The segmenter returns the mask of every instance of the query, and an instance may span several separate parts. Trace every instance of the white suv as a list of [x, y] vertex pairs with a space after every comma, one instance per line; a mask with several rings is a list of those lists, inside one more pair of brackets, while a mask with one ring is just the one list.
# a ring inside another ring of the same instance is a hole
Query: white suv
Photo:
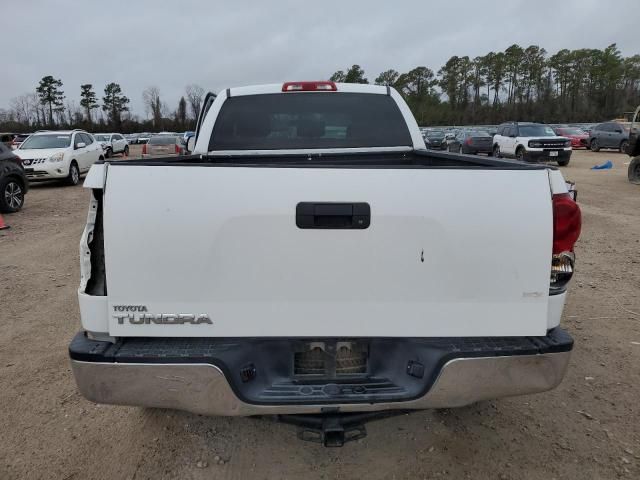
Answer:
[[93, 135], [96, 140], [101, 143], [107, 159], [113, 155], [113, 154], [122, 153], [127, 157], [129, 153], [129, 149], [128, 142], [123, 135], [115, 133], [97, 133]]
[[538, 123], [510, 122], [499, 126], [493, 140], [493, 154], [497, 157], [509, 157], [528, 162], [536, 162], [557, 161], [558, 165], [565, 166], [569, 163], [572, 151], [570, 139], [556, 135], [550, 126]]
[[27, 178], [31, 181], [60, 179], [71, 185], [79, 184], [81, 174], [87, 171], [96, 161], [104, 159], [103, 149], [100, 143], [95, 141], [92, 135], [82, 130], [68, 130], [66, 131], [40, 131], [33, 134], [16, 150], [16, 154], [21, 158]]

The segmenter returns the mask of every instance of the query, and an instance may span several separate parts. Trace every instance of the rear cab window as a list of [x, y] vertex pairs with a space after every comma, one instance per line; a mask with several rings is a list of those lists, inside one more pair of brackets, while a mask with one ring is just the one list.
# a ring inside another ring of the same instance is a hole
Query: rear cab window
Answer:
[[395, 101], [387, 95], [359, 93], [317, 92], [313, 93], [288, 93], [249, 95], [228, 98], [223, 104], [215, 124], [209, 144], [209, 151], [234, 150], [271, 150], [385, 147], [412, 146], [411, 134]]

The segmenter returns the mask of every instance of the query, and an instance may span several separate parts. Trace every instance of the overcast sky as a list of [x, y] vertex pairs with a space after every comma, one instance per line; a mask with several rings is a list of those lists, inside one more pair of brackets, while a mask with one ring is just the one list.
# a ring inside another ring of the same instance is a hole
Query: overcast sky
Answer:
[[562, 48], [603, 48], [615, 42], [625, 56], [640, 53], [638, 22], [640, 18], [640, 0], [549, 0], [472, 1], [443, 0], [427, 1], [284, 0], [272, 1], [201, 1], [181, 0], [168, 7], [158, 0], [55, 0], [25, 0], [14, 4], [2, 25], [4, 64], [0, 77], [0, 108], [7, 108], [12, 97], [33, 91], [40, 78], [48, 74], [63, 80], [66, 98], [79, 102], [80, 84], [92, 83], [101, 98], [105, 84], [113, 81], [119, 83], [130, 100], [133, 112], [145, 117], [141, 95], [144, 88], [153, 85], [160, 89], [162, 99], [174, 110], [186, 84], [195, 83], [215, 92], [227, 87], [289, 80], [326, 79], [335, 71], [356, 63], [362, 66], [371, 82], [383, 70], [393, 68], [401, 72], [423, 64], [436, 72], [451, 55], [483, 55], [490, 51], [503, 50], [514, 42], [524, 47], [535, 43], [553, 53]]

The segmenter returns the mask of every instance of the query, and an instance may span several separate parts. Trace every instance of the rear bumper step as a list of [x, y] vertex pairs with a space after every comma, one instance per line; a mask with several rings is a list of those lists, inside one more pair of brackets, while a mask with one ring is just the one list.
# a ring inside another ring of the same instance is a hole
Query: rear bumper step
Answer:
[[[115, 344], [88, 339], [84, 332], [78, 333], [69, 346], [72, 367], [79, 389], [86, 398], [98, 403], [174, 408], [209, 415], [248, 415], [347, 412], [456, 407], [487, 399], [546, 391], [558, 385], [564, 376], [573, 344], [572, 338], [561, 329], [553, 329], [546, 337], [427, 338], [318, 339], [314, 341], [299, 339], [133, 338], [123, 338]], [[296, 353], [318, 346], [326, 361], [320, 374], [299, 375], [295, 373]], [[357, 362], [357, 370], [339, 369], [341, 358]], [[361, 367], [363, 351], [366, 356], [366, 367]], [[352, 349], [345, 354], [344, 347]]]

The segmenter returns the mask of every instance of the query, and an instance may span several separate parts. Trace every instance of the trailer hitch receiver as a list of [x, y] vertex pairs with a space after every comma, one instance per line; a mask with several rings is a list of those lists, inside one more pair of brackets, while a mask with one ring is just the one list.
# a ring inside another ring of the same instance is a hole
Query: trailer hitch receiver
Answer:
[[403, 411], [387, 412], [347, 413], [340, 414], [336, 412], [320, 414], [298, 415], [279, 415], [278, 420], [283, 423], [294, 425], [298, 427], [297, 437], [301, 440], [324, 444], [325, 447], [341, 447], [346, 443], [364, 438], [367, 434], [364, 423], [387, 417], [407, 413]]

